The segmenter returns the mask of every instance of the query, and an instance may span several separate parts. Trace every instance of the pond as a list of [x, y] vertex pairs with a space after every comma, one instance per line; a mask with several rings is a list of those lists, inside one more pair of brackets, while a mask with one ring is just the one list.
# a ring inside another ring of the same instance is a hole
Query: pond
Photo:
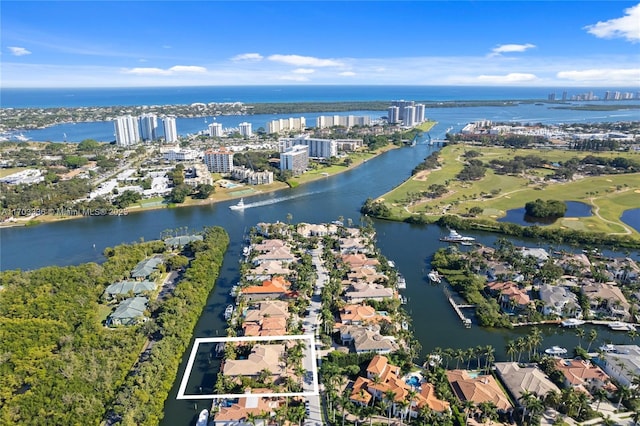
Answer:
[[[525, 214], [525, 207], [520, 207], [522, 208], [512, 209], [507, 211], [505, 216], [497, 220], [500, 222], [507, 222], [517, 224], [522, 226], [545, 225], [553, 224], [558, 218], [540, 218], [529, 216]], [[587, 217], [592, 216], [591, 206], [585, 203], [573, 201], [566, 201], [567, 210], [564, 217]]]
[[640, 208], [636, 208], [634, 209], [625, 210], [621, 216], [621, 221], [633, 228], [638, 232], [640, 232]]

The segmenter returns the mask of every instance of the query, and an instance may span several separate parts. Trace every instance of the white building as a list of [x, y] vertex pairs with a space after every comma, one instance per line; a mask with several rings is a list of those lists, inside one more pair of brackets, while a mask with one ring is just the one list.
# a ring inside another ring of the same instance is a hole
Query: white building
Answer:
[[404, 127], [411, 127], [416, 125], [415, 117], [415, 113], [416, 109], [415, 106], [405, 106], [402, 111], [403, 119], [402, 119]]
[[252, 127], [251, 123], [247, 122], [243, 122], [239, 124], [239, 130], [240, 134], [244, 137], [251, 137], [252, 135]]
[[416, 104], [415, 107], [415, 113], [414, 118], [416, 122], [417, 123], [421, 123], [425, 121], [425, 112], [426, 106], [423, 104]]
[[316, 158], [322, 158], [326, 159], [337, 156], [337, 145], [336, 140], [312, 138], [306, 135], [302, 135], [295, 138], [279, 138], [279, 151], [282, 153], [297, 145], [305, 145], [309, 147], [308, 153], [309, 157]]
[[178, 146], [165, 150], [163, 150], [164, 159], [168, 161], [193, 161], [202, 158], [202, 153], [199, 151], [187, 149], [183, 149]]
[[288, 149], [287, 151], [280, 154], [280, 170], [290, 170], [296, 175], [304, 173], [308, 167], [309, 161], [309, 147], [305, 145], [295, 145]]
[[118, 117], [114, 120], [114, 124], [116, 140], [116, 145], [121, 146], [128, 146], [136, 144], [140, 141], [139, 126], [137, 118], [130, 115]]
[[157, 115], [148, 113], [150, 114], [142, 114], [139, 119], [140, 123], [140, 136], [143, 141], [152, 141], [157, 139], [157, 129], [158, 125], [157, 120]]
[[213, 123], [208, 126], [209, 136], [214, 137], [222, 137], [223, 135], [223, 131], [222, 124], [220, 123]]
[[398, 122], [406, 120], [405, 119], [404, 112], [405, 107], [412, 106], [412, 108], [415, 104], [415, 101], [395, 100], [391, 102], [392, 107], [393, 106], [398, 107], [399, 114], [398, 117]]
[[178, 141], [178, 137], [176, 125], [176, 120], [174, 116], [167, 116], [163, 118], [163, 126], [165, 138], [165, 143], [173, 143]]
[[257, 185], [268, 184], [273, 183], [274, 175], [273, 177], [273, 172], [268, 171], [258, 172], [254, 171], [243, 166], [239, 167], [234, 167], [232, 172], [232, 177], [238, 180], [243, 181], [250, 185]]
[[326, 128], [330, 127], [339, 126], [350, 128], [354, 126], [366, 126], [371, 125], [371, 117], [367, 116], [355, 116], [351, 115], [345, 116], [336, 115], [332, 116], [321, 116], [317, 117], [316, 122], [316, 127], [321, 128]]
[[234, 167], [233, 164], [233, 157], [234, 153], [230, 151], [223, 147], [218, 150], [207, 150], [204, 154], [204, 162], [210, 172], [221, 173], [231, 173]]
[[400, 114], [399, 109], [400, 108], [396, 106], [392, 106], [388, 108], [388, 115], [387, 122], [390, 124], [395, 124], [399, 122], [400, 122], [399, 116]]
[[306, 129], [306, 121], [304, 117], [300, 117], [298, 118], [289, 118], [285, 119], [273, 120], [267, 123], [267, 133], [278, 133], [284, 131], [292, 131], [290, 130], [299, 131]]
[[607, 345], [602, 348], [606, 349], [601, 359], [602, 363], [600, 363], [603, 369], [609, 376], [614, 378], [624, 386], [637, 387], [633, 383], [635, 377], [640, 374], [640, 347], [637, 345]]

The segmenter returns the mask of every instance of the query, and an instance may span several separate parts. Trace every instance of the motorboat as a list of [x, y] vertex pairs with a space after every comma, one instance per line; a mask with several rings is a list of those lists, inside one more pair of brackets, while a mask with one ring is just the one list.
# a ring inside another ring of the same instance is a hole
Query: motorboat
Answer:
[[206, 408], [199, 413], [198, 419], [196, 423], [196, 426], [207, 426], [209, 419], [209, 412]]
[[545, 351], [546, 354], [558, 356], [560, 355], [564, 355], [568, 353], [567, 349], [557, 346], [552, 346], [551, 348], [547, 348]]
[[397, 284], [396, 285], [398, 289], [406, 289], [406, 281], [404, 277], [402, 275], [398, 274], [397, 280]]
[[440, 238], [440, 241], [446, 242], [459, 243], [468, 243], [464, 245], [468, 245], [472, 242], [476, 240], [474, 239], [476, 238], [468, 236], [464, 236], [460, 234], [455, 230], [451, 229], [449, 235]]
[[561, 321], [561, 325], [564, 327], [576, 327], [585, 324], [585, 322], [586, 321], [575, 318], [572, 318]]
[[248, 257], [251, 251], [251, 248], [247, 246], [246, 245], [243, 249], [243, 256], [247, 257], [247, 255]]
[[432, 270], [428, 273], [428, 277], [431, 282], [436, 283], [440, 283], [441, 281], [441, 277], [437, 270]]
[[238, 203], [229, 207], [232, 210], [243, 210], [246, 206], [243, 200], [243, 198], [241, 198]]
[[232, 317], [234, 310], [233, 304], [232, 306], [231, 304], [227, 306], [224, 312], [224, 317], [227, 321], [228, 320]]
[[601, 351], [606, 353], [615, 352], [615, 345], [611, 344], [605, 344], [599, 347], [599, 349]]
[[239, 288], [238, 285], [233, 285], [231, 289], [229, 295], [233, 297], [236, 297], [238, 293]]
[[615, 321], [608, 324], [608, 326], [611, 330], [618, 331], [635, 331], [636, 329], [634, 325], [632, 324], [619, 321]]

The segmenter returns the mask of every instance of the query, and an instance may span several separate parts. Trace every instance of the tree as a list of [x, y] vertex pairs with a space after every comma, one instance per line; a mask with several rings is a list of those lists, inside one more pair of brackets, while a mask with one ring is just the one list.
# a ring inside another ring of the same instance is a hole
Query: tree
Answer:
[[207, 199], [215, 190], [214, 186], [213, 186], [209, 184], [200, 184], [196, 186], [195, 191], [194, 198], [201, 199]]
[[597, 338], [598, 335], [596, 329], [591, 329], [589, 335], [589, 343], [587, 349], [587, 351], [588, 353], [592, 344]]
[[188, 195], [191, 193], [191, 188], [185, 184], [181, 184], [173, 188], [169, 196], [169, 200], [174, 203], [179, 204], [183, 203]]

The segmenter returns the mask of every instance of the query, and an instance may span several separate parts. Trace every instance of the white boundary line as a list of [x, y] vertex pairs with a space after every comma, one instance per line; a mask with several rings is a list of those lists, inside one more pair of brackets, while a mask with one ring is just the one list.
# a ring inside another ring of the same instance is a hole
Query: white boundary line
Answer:
[[[176, 399], [181, 400], [226, 399], [252, 396], [257, 397], [279, 397], [306, 396], [319, 395], [319, 390], [317, 364], [316, 358], [315, 339], [314, 335], [310, 334], [306, 335], [259, 336], [227, 337], [196, 338], [180, 385]], [[267, 393], [259, 393], [253, 394], [249, 393], [237, 394], [185, 394], [185, 392], [200, 344], [225, 342], [262, 341], [282, 341], [285, 340], [307, 340], [310, 347], [310, 356], [312, 360], [313, 392]]]

